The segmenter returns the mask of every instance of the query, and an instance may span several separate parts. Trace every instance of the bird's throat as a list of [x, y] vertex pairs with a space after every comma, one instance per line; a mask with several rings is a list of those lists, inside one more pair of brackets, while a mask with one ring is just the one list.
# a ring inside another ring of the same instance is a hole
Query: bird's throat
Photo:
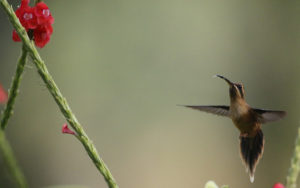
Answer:
[[249, 111], [250, 107], [249, 106], [245, 101], [246, 100], [240, 99], [236, 99], [238, 100], [231, 101], [230, 110], [232, 118], [235, 119], [239, 118], [246, 115]]

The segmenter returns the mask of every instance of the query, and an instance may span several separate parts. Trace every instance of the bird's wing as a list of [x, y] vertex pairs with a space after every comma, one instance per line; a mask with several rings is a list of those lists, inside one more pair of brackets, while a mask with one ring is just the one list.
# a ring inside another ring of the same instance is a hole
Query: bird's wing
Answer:
[[259, 113], [259, 115], [258, 121], [261, 123], [266, 123], [270, 122], [277, 121], [285, 117], [286, 116], [286, 112], [284, 111], [265, 110], [261, 109], [253, 109], [258, 115]]
[[205, 106], [203, 105], [199, 106], [187, 105], [183, 105], [183, 106], [198, 110], [214, 114], [222, 116], [225, 116], [230, 117], [230, 115], [229, 106], [220, 105], [218, 106]]

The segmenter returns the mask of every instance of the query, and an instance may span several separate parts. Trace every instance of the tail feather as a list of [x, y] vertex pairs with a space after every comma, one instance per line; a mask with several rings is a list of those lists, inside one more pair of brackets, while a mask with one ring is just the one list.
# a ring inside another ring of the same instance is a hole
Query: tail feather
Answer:
[[264, 147], [264, 138], [263, 133], [261, 129], [258, 129], [254, 137], [252, 136], [253, 137], [248, 136], [240, 135], [240, 147], [241, 157], [243, 161], [250, 176], [250, 181], [253, 182], [254, 182], [254, 175], [256, 166], [258, 163], [263, 153]]

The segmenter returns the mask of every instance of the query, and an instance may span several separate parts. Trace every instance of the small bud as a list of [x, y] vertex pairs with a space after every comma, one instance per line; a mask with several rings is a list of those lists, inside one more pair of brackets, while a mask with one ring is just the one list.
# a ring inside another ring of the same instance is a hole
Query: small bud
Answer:
[[8, 95], [6, 91], [4, 89], [0, 83], [0, 104], [5, 104], [6, 103], [8, 99]]
[[209, 181], [205, 184], [205, 188], [218, 188], [218, 187], [214, 181]]
[[67, 124], [64, 124], [62, 128], [62, 133], [66, 134], [70, 134], [75, 135], [75, 131], [74, 133], [73, 131], [69, 129]]
[[279, 183], [275, 183], [277, 184], [274, 184], [273, 188], [285, 188], [283, 184]]

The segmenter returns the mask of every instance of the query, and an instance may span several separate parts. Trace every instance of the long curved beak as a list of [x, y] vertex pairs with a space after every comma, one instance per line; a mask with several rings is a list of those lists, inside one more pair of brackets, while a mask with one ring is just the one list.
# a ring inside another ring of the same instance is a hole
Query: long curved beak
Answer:
[[219, 75], [215, 75], [215, 77], [218, 77], [224, 80], [231, 86], [234, 84], [235, 83], [233, 83], [229, 80], [223, 76]]

